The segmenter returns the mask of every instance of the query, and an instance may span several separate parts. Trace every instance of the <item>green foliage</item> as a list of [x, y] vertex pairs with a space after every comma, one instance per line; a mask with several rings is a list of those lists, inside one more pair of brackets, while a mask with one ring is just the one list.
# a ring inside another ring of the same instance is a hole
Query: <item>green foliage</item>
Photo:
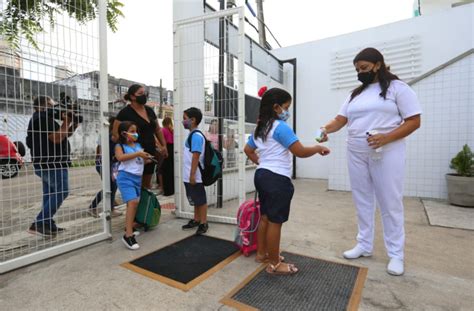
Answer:
[[[79, 23], [85, 23], [95, 19], [98, 14], [98, 0], [7, 0], [7, 5], [0, 16], [0, 34], [9, 44], [14, 49], [18, 49], [21, 35], [23, 35], [30, 44], [37, 49], [39, 48], [35, 40], [35, 35], [45, 30], [43, 25], [49, 21], [50, 28], [54, 28], [56, 22], [54, 17], [58, 14], [67, 14], [72, 18], [76, 19]], [[117, 30], [118, 18], [123, 15], [121, 9], [124, 5], [117, 0], [107, 0], [107, 19], [110, 29], [115, 32]]]
[[451, 160], [451, 163], [450, 168], [456, 170], [457, 174], [462, 175], [460, 176], [470, 177], [474, 176], [474, 155], [468, 145], [464, 145], [462, 150]]

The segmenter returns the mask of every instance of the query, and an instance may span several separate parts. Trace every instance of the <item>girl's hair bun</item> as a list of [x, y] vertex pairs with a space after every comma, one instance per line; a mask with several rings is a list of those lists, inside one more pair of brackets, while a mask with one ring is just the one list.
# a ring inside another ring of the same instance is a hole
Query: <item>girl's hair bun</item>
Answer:
[[267, 90], [268, 89], [267, 86], [264, 86], [260, 88], [258, 92], [258, 96], [261, 97], [262, 97]]

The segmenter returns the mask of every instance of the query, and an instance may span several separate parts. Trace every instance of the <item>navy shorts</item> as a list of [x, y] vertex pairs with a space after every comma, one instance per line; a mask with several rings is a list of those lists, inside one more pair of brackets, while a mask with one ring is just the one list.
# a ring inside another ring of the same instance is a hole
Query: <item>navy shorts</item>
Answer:
[[184, 182], [187, 197], [190, 205], [193, 206], [197, 206], [195, 207], [201, 206], [207, 204], [207, 198], [205, 188], [203, 184], [201, 183], [196, 183], [194, 186], [189, 183]]
[[273, 173], [272, 171], [265, 169], [258, 169], [255, 173], [254, 181], [256, 189], [258, 192], [260, 203], [260, 210], [262, 215], [266, 215], [269, 220], [274, 223], [283, 223], [288, 221], [291, 202], [294, 192], [294, 188], [290, 178], [279, 174]]

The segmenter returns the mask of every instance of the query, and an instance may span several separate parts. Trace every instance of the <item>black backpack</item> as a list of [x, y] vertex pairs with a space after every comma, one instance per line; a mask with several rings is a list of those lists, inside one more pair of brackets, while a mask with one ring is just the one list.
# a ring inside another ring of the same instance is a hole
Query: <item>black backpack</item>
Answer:
[[222, 155], [219, 151], [214, 149], [212, 145], [207, 139], [201, 131], [195, 129], [188, 137], [187, 141], [190, 151], [191, 149], [191, 143], [192, 135], [197, 132], [201, 134], [204, 138], [205, 142], [204, 159], [204, 167], [201, 166], [201, 162], [199, 162], [199, 167], [202, 177], [202, 181], [204, 186], [208, 186], [213, 184], [220, 178], [222, 178], [223, 166], [223, 159]]

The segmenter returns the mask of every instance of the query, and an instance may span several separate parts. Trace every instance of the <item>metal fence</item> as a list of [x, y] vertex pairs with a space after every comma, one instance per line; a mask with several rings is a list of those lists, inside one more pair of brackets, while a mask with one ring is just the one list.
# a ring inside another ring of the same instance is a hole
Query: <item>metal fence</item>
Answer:
[[[96, 145], [103, 145], [102, 153], [107, 155], [107, 128], [103, 115], [107, 108], [107, 92], [98, 93], [100, 75], [100, 89], [107, 90], [106, 62], [106, 0], [101, 0], [95, 8], [87, 7], [87, 1], [55, 3], [48, 1], [0, 1], [2, 27], [12, 27], [12, 29], [4, 29], [0, 38], [0, 171], [2, 175], [0, 186], [0, 273], [111, 237], [105, 211], [110, 209], [107, 198], [99, 205], [97, 218], [91, 216], [89, 206], [99, 190], [105, 187], [105, 197], [109, 196], [108, 177], [102, 182], [96, 170]], [[31, 29], [41, 26], [43, 30], [19, 33], [14, 22], [20, 20], [15, 11], [30, 17]], [[77, 22], [77, 16], [87, 14], [91, 9], [100, 11], [95, 20]], [[19, 34], [16, 42], [7, 36], [8, 31]], [[103, 159], [105, 175], [108, 167], [108, 155]], [[51, 14], [45, 13], [47, 5], [55, 8]], [[55, 20], [53, 28], [50, 21]]]
[[183, 184], [182, 175], [183, 160], [182, 149], [189, 132], [183, 129], [181, 123], [184, 111], [190, 107], [197, 107], [202, 111], [204, 116], [199, 128], [216, 149], [221, 151], [224, 158], [223, 178], [205, 189], [209, 206], [208, 220], [226, 223], [236, 223], [236, 216], [239, 205], [254, 194], [253, 176], [256, 166], [248, 160], [243, 152], [243, 148], [248, 138], [254, 131], [259, 109], [260, 101], [257, 95], [258, 90], [262, 85], [282, 87], [288, 89], [285, 85], [291, 85], [285, 77], [283, 64], [267, 51], [254, 42], [251, 38], [245, 35], [244, 8], [236, 8], [217, 12], [209, 12], [201, 16], [175, 22], [174, 29], [174, 76], [175, 92], [174, 96], [175, 118], [175, 164], [176, 214], [180, 217], [193, 218], [193, 208], [189, 205]]

